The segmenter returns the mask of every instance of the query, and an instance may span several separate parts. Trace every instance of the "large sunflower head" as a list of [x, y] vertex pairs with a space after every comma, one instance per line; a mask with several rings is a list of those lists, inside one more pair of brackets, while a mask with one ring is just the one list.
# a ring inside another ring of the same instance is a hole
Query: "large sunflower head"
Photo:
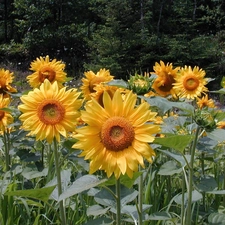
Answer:
[[95, 87], [100, 84], [103, 83], [109, 82], [109, 81], [113, 80], [114, 77], [111, 75], [110, 74], [109, 70], [104, 69], [100, 69], [96, 75], [93, 71], [89, 71], [84, 73], [85, 77], [86, 78], [82, 78], [82, 82], [83, 84], [80, 89], [81, 89], [84, 95], [84, 97], [86, 100], [90, 100], [91, 98], [91, 94], [95, 92], [96, 92]]
[[166, 64], [162, 61], [160, 61], [160, 64], [156, 62], [154, 68], [153, 66], [154, 72], [150, 73], [152, 74], [156, 74], [157, 76], [152, 86], [152, 87], [159, 96], [165, 97], [169, 95], [175, 96], [175, 92], [173, 88], [173, 84], [175, 81], [175, 77], [179, 69], [179, 67], [173, 68], [173, 67], [172, 63], [168, 63], [165, 65]]
[[182, 68], [181, 69], [179, 73], [176, 77], [175, 79], [176, 81], [174, 84], [174, 88], [178, 97], [182, 98], [193, 99], [194, 99], [202, 94], [204, 94], [209, 90], [204, 86], [206, 85], [208, 81], [205, 77], [206, 74], [205, 71], [196, 66], [192, 69], [190, 66], [186, 66]]
[[66, 73], [64, 72], [65, 66], [65, 64], [60, 61], [55, 60], [57, 59], [50, 60], [48, 54], [44, 59], [43, 57], [37, 58], [32, 62], [30, 66], [30, 70], [34, 72], [33, 74], [27, 76], [28, 83], [29, 83], [31, 87], [36, 88], [40, 86], [44, 81], [46, 79], [47, 79], [52, 83], [56, 81], [61, 89], [62, 85], [63, 87], [62, 82], [63, 84], [66, 80]]
[[17, 90], [11, 86], [11, 82], [12, 83], [14, 78], [13, 73], [8, 70], [2, 69], [0, 69], [0, 94], [3, 94], [3, 97], [9, 97], [9, 94], [7, 92], [13, 93], [18, 91]]
[[77, 120], [79, 116], [78, 110], [81, 105], [81, 100], [77, 98], [81, 94], [74, 89], [66, 90], [66, 87], [60, 89], [55, 81], [52, 85], [49, 80], [45, 79], [41, 85], [39, 89], [37, 88], [25, 95], [21, 97], [22, 104], [18, 106], [19, 110], [23, 113], [20, 117], [20, 119], [23, 123], [24, 130], [30, 131], [29, 135], [36, 135], [36, 140], [41, 140], [46, 139], [50, 144], [55, 137], [58, 142], [60, 141], [60, 134], [66, 137], [67, 136], [67, 132], [74, 131]]
[[9, 124], [13, 123], [13, 117], [8, 110], [5, 109], [9, 106], [10, 102], [10, 99], [8, 98], [4, 98], [2, 94], [0, 96], [0, 131], [5, 131], [5, 130]]
[[85, 110], [81, 112], [81, 118], [87, 125], [77, 129], [74, 136], [78, 141], [73, 146], [73, 148], [80, 149], [82, 150], [81, 156], [84, 156], [86, 160], [90, 160], [90, 173], [93, 173], [98, 170], [104, 170], [109, 178], [114, 173], [115, 177], [118, 179], [121, 174], [126, 174], [130, 177], [133, 177], [133, 172], [138, 170], [139, 163], [144, 168], [144, 158], [151, 162], [152, 162], [152, 157], [156, 154], [149, 144], [154, 141], [154, 135], [160, 131], [159, 126], [146, 122], [154, 120], [156, 113], [150, 111], [148, 102], [144, 102], [137, 106], [136, 107], [137, 95], [129, 91], [124, 97], [119, 90], [117, 90], [112, 98], [107, 91], [104, 92], [103, 97], [103, 107], [94, 99], [90, 100], [91, 104], [86, 104]]

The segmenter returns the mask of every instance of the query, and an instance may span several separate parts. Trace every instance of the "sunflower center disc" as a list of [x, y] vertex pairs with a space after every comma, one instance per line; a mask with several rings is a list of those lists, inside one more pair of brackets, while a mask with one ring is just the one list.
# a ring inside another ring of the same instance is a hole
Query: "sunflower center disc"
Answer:
[[47, 100], [43, 102], [38, 106], [38, 116], [41, 121], [45, 124], [48, 125], [54, 125], [58, 123], [62, 120], [63, 120], [65, 114], [65, 110], [59, 102], [54, 100]]
[[184, 81], [184, 86], [186, 89], [191, 91], [196, 89], [199, 85], [199, 80], [194, 77], [187, 77]]
[[131, 123], [126, 119], [122, 117], [114, 117], [110, 118], [103, 124], [101, 132], [101, 140], [104, 146], [109, 150], [116, 151], [120, 151], [131, 146], [135, 134]]
[[39, 74], [39, 80], [43, 83], [45, 79], [47, 79], [51, 82], [55, 80], [56, 73], [55, 72], [52, 68], [48, 66], [44, 66], [44, 67], [40, 69]]

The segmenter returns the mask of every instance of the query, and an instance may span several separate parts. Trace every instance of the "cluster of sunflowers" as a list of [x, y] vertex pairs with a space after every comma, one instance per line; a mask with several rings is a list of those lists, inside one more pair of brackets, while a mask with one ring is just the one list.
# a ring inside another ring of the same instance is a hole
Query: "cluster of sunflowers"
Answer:
[[[95, 74], [93, 71], [85, 72], [81, 87], [73, 88], [69, 88], [65, 86], [68, 79], [65, 71], [65, 65], [62, 61], [52, 60], [47, 56], [38, 58], [31, 63], [30, 70], [34, 72], [27, 77], [27, 81], [33, 89], [20, 97], [22, 103], [17, 107], [21, 113], [19, 119], [22, 123], [21, 129], [29, 132], [28, 135], [33, 136], [38, 140], [45, 140], [50, 144], [54, 141], [60, 142], [62, 136], [66, 138], [71, 135], [76, 141], [72, 148], [82, 150], [81, 156], [90, 161], [90, 173], [100, 170], [104, 170], [109, 178], [113, 173], [118, 180], [122, 173], [132, 177], [134, 172], [138, 170], [139, 165], [144, 166], [144, 158], [152, 163], [152, 157], [156, 155], [149, 143], [153, 142], [156, 136], [160, 131], [157, 112], [152, 111], [149, 105], [146, 101], [139, 99], [137, 94], [141, 94], [145, 96], [159, 96], [183, 101], [188, 100], [195, 100], [199, 108], [211, 108], [215, 107], [214, 101], [208, 98], [206, 85], [208, 80], [205, 76], [205, 71], [196, 67], [192, 68], [189, 66], [173, 68], [172, 63], [165, 64], [161, 61], [153, 66], [154, 72], [148, 74], [131, 76], [125, 86], [118, 86], [113, 77], [108, 70], [102, 69]], [[1, 95], [0, 96], [0, 120], [1, 130], [4, 131], [13, 120], [13, 118], [9, 111], [5, 110], [8, 106], [10, 102], [10, 93], [17, 92], [11, 85], [14, 75], [7, 70], [2, 69], [0, 72]]]

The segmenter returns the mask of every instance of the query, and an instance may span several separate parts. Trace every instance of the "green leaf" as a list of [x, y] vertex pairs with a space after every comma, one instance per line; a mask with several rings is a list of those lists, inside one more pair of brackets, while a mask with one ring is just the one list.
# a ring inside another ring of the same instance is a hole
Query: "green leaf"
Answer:
[[219, 213], [213, 213], [209, 215], [208, 219], [209, 225], [225, 225], [225, 214]]
[[125, 80], [120, 80], [117, 79], [113, 80], [107, 83], [107, 85], [116, 86], [123, 88], [127, 88], [128, 86], [127, 82], [123, 81]]
[[211, 91], [209, 92], [214, 93], [225, 94], [225, 88], [220, 89], [215, 91]]
[[223, 111], [217, 111], [215, 114], [215, 118], [218, 122], [224, 120], [225, 118], [225, 112]]
[[223, 87], [225, 87], [225, 77], [223, 75], [220, 85]]
[[223, 142], [225, 139], [225, 130], [223, 129], [216, 129], [211, 132], [206, 132], [208, 137], [211, 138], [211, 139], [219, 142]]
[[103, 215], [108, 211], [110, 207], [108, 207], [104, 208], [99, 205], [91, 205], [91, 206], [87, 208], [87, 216], [96, 216]]
[[177, 166], [177, 163], [174, 161], [169, 161], [165, 163], [160, 167], [158, 174], [161, 175], [173, 175], [177, 173], [178, 175], [182, 170], [182, 168]]
[[[40, 203], [42, 202], [39, 202], [35, 200], [35, 201], [30, 199], [26, 199], [26, 204], [30, 206], [34, 206], [39, 208], [43, 208], [44, 206]], [[19, 204], [23, 204], [23, 201], [22, 203], [21, 198], [18, 198], [17, 201]]]
[[191, 104], [184, 102], [172, 102], [165, 98], [157, 96], [146, 98], [148, 97], [145, 97], [141, 96], [141, 98], [145, 99], [151, 106], [155, 106], [159, 108], [162, 112], [163, 113], [165, 113], [173, 108], [178, 108], [186, 112], [191, 115], [194, 113], [194, 108]]
[[[110, 191], [107, 189], [102, 188], [99, 192], [95, 193], [94, 198], [97, 203], [101, 205], [108, 206], [115, 209], [116, 204], [116, 200], [114, 195], [111, 193], [115, 193], [115, 186], [111, 186], [113, 187], [109, 187], [111, 191]], [[121, 206], [123, 206], [132, 201], [137, 197], [138, 193], [138, 191], [131, 189], [126, 188], [125, 186], [121, 185]]]
[[215, 190], [211, 191], [207, 191], [207, 193], [212, 194], [225, 195], [225, 190]]
[[171, 218], [170, 214], [164, 211], [160, 212], [157, 212], [150, 215], [149, 216], [147, 220], [166, 220], [171, 219]]
[[31, 198], [39, 200], [46, 202], [47, 202], [51, 194], [55, 188], [55, 186], [50, 186], [52, 187], [47, 187], [39, 189], [35, 189], [21, 190], [5, 192], [5, 194], [3, 195], [10, 196], [17, 196]]
[[181, 152], [190, 144], [194, 137], [193, 135], [175, 135], [165, 134], [168, 136], [161, 138], [155, 138], [154, 143], [162, 145], [162, 146], [171, 148]]
[[[124, 174], [126, 175], [121, 175], [120, 178], [120, 183], [126, 187], [129, 188], [131, 188], [136, 180], [142, 173], [143, 172], [134, 172], [133, 177], [131, 178], [127, 176], [129, 175]], [[104, 186], [108, 186], [117, 184], [116, 183], [116, 179], [113, 175], [112, 177], [107, 180], [107, 181], [102, 184]]]
[[182, 167], [186, 166], [187, 162], [189, 163], [190, 161], [191, 156], [189, 155], [183, 155], [175, 153], [165, 150], [157, 150], [169, 156], [175, 160], [179, 163], [180, 163]]
[[[184, 203], [182, 201], [182, 194], [180, 194], [174, 197], [174, 201], [178, 204], [181, 205], [183, 204], [188, 201], [188, 194], [187, 191], [184, 195]], [[196, 190], [195, 190], [193, 191], [192, 192], [192, 203], [196, 202], [202, 199], [202, 194]]]
[[22, 171], [22, 174], [25, 178], [29, 180], [31, 179], [40, 177], [45, 176], [48, 174], [48, 168], [43, 169], [42, 171], [38, 171], [37, 168], [27, 167]]
[[40, 223], [40, 221], [39, 220], [42, 215], [43, 214], [38, 214], [36, 217], [33, 225], [39, 225]]
[[67, 189], [59, 196], [58, 201], [60, 201], [72, 196], [76, 194], [80, 193], [93, 187], [97, 186], [102, 183], [106, 181], [106, 179], [100, 180], [95, 176], [93, 175], [85, 175], [79, 178], [75, 181], [74, 181], [72, 185]]
[[200, 182], [196, 185], [199, 191], [207, 192], [209, 191], [213, 191], [216, 187], [217, 189], [217, 183], [215, 179], [213, 178], [215, 177], [207, 176], [202, 178], [201, 178]]
[[99, 218], [91, 220], [84, 224], [82, 225], [112, 225], [114, 221], [108, 218]]
[[[138, 219], [138, 210], [136, 205], [124, 205], [126, 206], [122, 206], [121, 212], [122, 214], [126, 214], [132, 217], [133, 219], [133, 220], [137, 221]], [[143, 212], [147, 210], [153, 206], [151, 205], [143, 204], [142, 206], [142, 210]]]

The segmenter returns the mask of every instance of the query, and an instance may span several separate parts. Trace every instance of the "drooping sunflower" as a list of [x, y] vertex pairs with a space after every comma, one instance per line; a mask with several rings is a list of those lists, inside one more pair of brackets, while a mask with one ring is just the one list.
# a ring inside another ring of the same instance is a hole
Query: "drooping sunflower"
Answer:
[[91, 98], [90, 94], [96, 92], [95, 88], [96, 86], [97, 85], [101, 83], [105, 83], [110, 81], [113, 80], [114, 77], [110, 74], [109, 70], [107, 70], [104, 68], [105, 69], [100, 69], [96, 74], [92, 71], [89, 71], [84, 73], [85, 77], [86, 78], [82, 78], [82, 82], [83, 84], [80, 89], [81, 89], [84, 95], [84, 97], [86, 100], [90, 100]]
[[88, 104], [85, 105], [85, 110], [81, 112], [81, 118], [87, 125], [76, 130], [77, 134], [73, 136], [78, 140], [72, 147], [74, 148], [83, 150], [80, 156], [84, 156], [86, 160], [90, 160], [90, 173], [93, 173], [98, 170], [104, 170], [106, 173], [109, 178], [113, 173], [118, 180], [121, 174], [126, 174], [130, 177], [133, 177], [133, 172], [138, 170], [139, 163], [144, 168], [144, 158], [151, 162], [152, 162], [152, 157], [156, 154], [149, 144], [154, 141], [154, 134], [158, 133], [160, 129], [159, 126], [146, 122], [154, 120], [156, 113], [150, 111], [148, 102], [144, 102], [136, 107], [137, 95], [130, 91], [123, 97], [118, 89], [113, 96], [112, 99], [106, 90], [103, 95], [103, 107], [94, 99], [90, 100]]
[[198, 98], [197, 96], [197, 104], [200, 109], [204, 108], [205, 107], [211, 108], [215, 108], [215, 105], [213, 99], [209, 99], [208, 96], [209, 95], [206, 95], [201, 98]]
[[162, 61], [159, 63], [156, 62], [154, 68], [153, 66], [154, 72], [151, 72], [151, 74], [156, 74], [157, 76], [153, 83], [152, 87], [159, 96], [165, 97], [169, 95], [175, 96], [175, 92], [173, 88], [173, 83], [175, 82], [175, 78], [177, 73], [179, 69], [179, 67], [173, 68], [173, 64], [172, 63], [168, 63], [165, 65], [166, 64]]
[[109, 96], [112, 98], [116, 91], [119, 90], [120, 90], [120, 92], [124, 94], [127, 93], [128, 90], [126, 89], [120, 88], [117, 86], [104, 85], [103, 83], [100, 84], [95, 87], [95, 92], [94, 92], [90, 94], [92, 98], [96, 99], [101, 106], [103, 106], [103, 95], [105, 91], [108, 92]]
[[128, 81], [128, 89], [132, 90], [135, 94], [136, 93], [140, 95], [143, 95], [147, 93], [151, 90], [152, 84], [152, 80], [149, 76], [149, 73], [146, 73], [145, 71], [144, 75], [140, 75], [136, 73], [134, 76], [130, 76], [129, 80]]
[[13, 93], [17, 92], [17, 90], [11, 86], [11, 82], [12, 83], [14, 78], [13, 73], [8, 70], [2, 69], [0, 69], [0, 94], [3, 94], [3, 97], [9, 97], [9, 94], [7, 92]]
[[32, 74], [27, 76], [28, 83], [29, 83], [31, 87], [36, 88], [37, 88], [43, 83], [45, 79], [47, 79], [52, 83], [56, 81], [61, 89], [62, 85], [66, 80], [66, 75], [68, 75], [64, 72], [65, 66], [65, 64], [60, 61], [55, 60], [57, 59], [50, 60], [48, 54], [44, 59], [43, 57], [37, 58], [32, 62], [30, 66], [30, 70], [35, 72]]
[[182, 98], [193, 99], [194, 99], [202, 94], [204, 94], [209, 90], [204, 86], [208, 83], [208, 79], [204, 77], [206, 75], [205, 71], [196, 66], [192, 69], [191, 66], [186, 66], [182, 68], [181, 69], [175, 79], [176, 81], [174, 84], [174, 88], [178, 97]]
[[0, 131], [5, 131], [5, 130], [9, 124], [13, 123], [13, 117], [8, 110], [6, 110], [7, 107], [8, 109], [8, 107], [10, 103], [10, 99], [8, 98], [4, 98], [2, 94], [0, 96]]
[[60, 134], [67, 138], [67, 132], [74, 131], [77, 119], [80, 115], [78, 111], [81, 105], [82, 100], [78, 99], [80, 93], [75, 89], [66, 90], [66, 87], [60, 89], [56, 81], [52, 85], [48, 79], [45, 79], [40, 88], [36, 88], [28, 93], [28, 94], [21, 97], [22, 104], [18, 106], [19, 110], [23, 113], [19, 118], [23, 123], [23, 129], [29, 131], [30, 131], [29, 135], [36, 135], [36, 140], [42, 140], [46, 139], [50, 144], [55, 137], [58, 142], [60, 141]]

